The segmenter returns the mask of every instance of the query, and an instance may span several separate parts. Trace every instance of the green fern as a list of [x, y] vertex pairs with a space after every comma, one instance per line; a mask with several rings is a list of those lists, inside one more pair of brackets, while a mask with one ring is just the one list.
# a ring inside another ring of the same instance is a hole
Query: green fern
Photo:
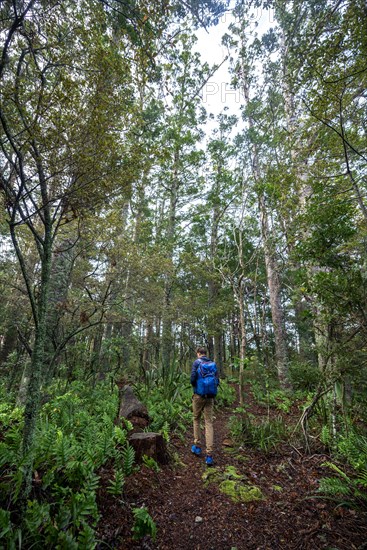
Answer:
[[29, 531], [34, 533], [43, 525], [50, 521], [50, 504], [42, 504], [34, 500], [28, 502], [25, 519], [25, 522]]
[[121, 453], [122, 457], [122, 470], [125, 476], [130, 476], [133, 471], [133, 467], [135, 459], [135, 451], [133, 447], [131, 445], [127, 444], [125, 448]]
[[65, 436], [63, 432], [59, 429], [56, 436], [55, 452], [55, 456], [56, 462], [58, 467], [66, 467], [72, 455], [71, 441], [70, 441], [68, 436]]
[[137, 540], [144, 537], [144, 536], [149, 535], [155, 542], [157, 532], [157, 528], [154, 521], [148, 512], [147, 508], [143, 507], [144, 508], [134, 508], [133, 511], [134, 519], [133, 532], [133, 536], [134, 540]]
[[345, 480], [337, 478], [331, 478], [322, 478], [319, 485], [318, 492], [334, 498], [336, 499], [341, 496], [346, 496], [351, 494], [351, 489], [349, 485]]
[[89, 526], [85, 524], [83, 528], [80, 532], [77, 538], [78, 546], [79, 550], [84, 549], [93, 550], [97, 545], [95, 537], [95, 533], [93, 529]]
[[37, 439], [37, 444], [39, 450], [35, 458], [35, 468], [38, 468], [40, 464], [44, 463], [46, 459], [47, 460], [54, 456], [55, 444], [57, 438], [57, 427], [48, 423], [44, 422], [42, 427], [40, 425], [40, 432]]
[[328, 467], [334, 471], [343, 479], [348, 483], [352, 482], [351, 481], [350, 477], [342, 470], [336, 465], [334, 463], [328, 462], [323, 463], [323, 465]]
[[[118, 456], [122, 445], [126, 445], [126, 432], [120, 428], [115, 431], [114, 420], [117, 403], [117, 390], [111, 394], [109, 385], [99, 386], [92, 390], [87, 384], [73, 383], [66, 394], [58, 395], [43, 406], [38, 424], [33, 451], [34, 455], [34, 467], [38, 471], [41, 488], [38, 499], [29, 502], [26, 512], [22, 532], [19, 532], [11, 522], [11, 512], [0, 511], [0, 531], [6, 547], [15, 548], [17, 544], [17, 536], [28, 547], [71, 548], [95, 548], [94, 529], [98, 519], [98, 510], [96, 502], [96, 493], [99, 483], [98, 468], [110, 458]], [[0, 463], [3, 474], [1, 481], [1, 491], [6, 497], [6, 501], [0, 503], [5, 508], [14, 508], [21, 488], [24, 465], [21, 449], [22, 437], [22, 426], [15, 412], [14, 422], [9, 422], [3, 433], [3, 439], [0, 443]], [[127, 472], [132, 472], [134, 460], [134, 450], [125, 448], [121, 460]]]
[[359, 474], [357, 478], [356, 479], [357, 483], [361, 484], [362, 486], [363, 487], [367, 489], [367, 469], [363, 469]]
[[160, 432], [167, 443], [169, 443], [170, 439], [170, 426], [168, 422], [169, 421], [165, 421], [162, 426], [160, 430]]
[[65, 505], [63, 501], [60, 501], [57, 514], [54, 517], [53, 527], [56, 529], [49, 528], [49, 533], [51, 541], [58, 530], [66, 530], [69, 526], [71, 522], [72, 517], [70, 508], [66, 505]]
[[127, 437], [127, 433], [126, 431], [121, 429], [119, 426], [115, 426], [114, 429], [113, 433], [113, 437], [115, 442], [121, 445], [123, 445], [126, 443]]
[[323, 465], [327, 466], [335, 472], [339, 477], [327, 478], [321, 478], [318, 492], [334, 499], [340, 503], [353, 507], [358, 507], [367, 508], [367, 470], [363, 470], [360, 475], [352, 477], [348, 475], [338, 466], [333, 463], [328, 462]]
[[107, 488], [107, 492], [117, 497], [121, 496], [121, 495], [123, 491], [125, 481], [125, 477], [123, 471], [120, 469], [116, 469], [114, 473], [114, 479], [109, 481], [109, 484]]
[[88, 517], [92, 518], [96, 521], [98, 517], [98, 510], [96, 505], [95, 496], [94, 492], [86, 492], [82, 491], [84, 492], [72, 493], [69, 503], [70, 508], [71, 512], [72, 523], [77, 527], [85, 524]]
[[328, 446], [330, 445], [332, 439], [331, 436], [329, 426], [328, 426], [324, 424], [322, 427], [320, 437], [321, 442], [325, 445]]
[[161, 472], [160, 471], [160, 468], [158, 464], [154, 458], [146, 455], [143, 455], [142, 460], [144, 465], [148, 468], [152, 470], [157, 473]]
[[56, 544], [56, 548], [71, 550], [80, 550], [78, 543], [75, 537], [73, 532], [70, 530], [64, 532], [60, 531], [57, 536]]
[[354, 432], [352, 432], [346, 436], [342, 436], [338, 444], [338, 450], [341, 455], [348, 461], [355, 470], [360, 470], [367, 469], [367, 438], [361, 435]]

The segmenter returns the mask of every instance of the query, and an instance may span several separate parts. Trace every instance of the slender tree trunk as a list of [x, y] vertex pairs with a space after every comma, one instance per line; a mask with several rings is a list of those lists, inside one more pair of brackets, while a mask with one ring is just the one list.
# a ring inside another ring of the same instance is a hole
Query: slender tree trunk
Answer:
[[[219, 297], [219, 291], [220, 289], [215, 270], [215, 262], [217, 254], [218, 228], [220, 213], [219, 206], [214, 206], [213, 211], [210, 244], [210, 262], [212, 267], [208, 286], [208, 290], [209, 330], [213, 347], [212, 356], [217, 365], [219, 373], [221, 373], [223, 361], [221, 345], [222, 335], [222, 318], [216, 313], [216, 309]], [[220, 173], [220, 166], [218, 170]]]
[[[285, 40], [284, 32], [282, 32], [281, 39], [282, 63], [283, 78], [282, 80], [287, 130], [289, 139], [289, 147], [295, 178], [295, 187], [298, 191], [298, 196], [301, 209], [305, 209], [306, 199], [310, 194], [311, 190], [307, 182], [308, 178], [306, 163], [300, 158], [298, 152], [299, 146], [297, 137], [296, 114], [296, 110], [294, 93], [291, 87], [291, 78], [288, 69], [288, 50]], [[312, 334], [312, 327], [304, 315], [306, 306], [302, 299], [298, 298], [294, 306], [295, 318], [295, 325], [298, 335], [299, 350], [298, 351], [300, 359], [304, 361], [312, 357], [311, 350], [313, 341]], [[293, 249], [293, 243], [287, 239], [287, 244], [290, 255]], [[300, 267], [298, 264], [294, 264], [296, 269]]]
[[287, 347], [286, 340], [284, 316], [281, 300], [281, 286], [277, 263], [275, 259], [275, 255], [274, 248], [271, 243], [271, 239], [268, 221], [268, 217], [264, 195], [259, 196], [259, 203], [262, 235], [264, 246], [265, 265], [266, 269], [270, 301], [275, 344], [275, 357], [278, 377], [281, 387], [286, 388], [290, 386], [288, 375]]
[[247, 344], [246, 333], [246, 317], [244, 301], [245, 299], [244, 292], [243, 279], [243, 275], [240, 279], [237, 292], [238, 294], [239, 318], [240, 345], [240, 352], [239, 359], [240, 357], [239, 374], [239, 393], [240, 405], [243, 406], [244, 402], [244, 370], [246, 355], [246, 348]]
[[235, 319], [233, 314], [228, 320], [229, 328], [230, 334], [229, 332], [230, 338], [230, 359], [232, 363], [236, 355], [236, 351], [235, 330]]
[[[23, 454], [25, 458], [21, 498], [22, 508], [24, 509], [31, 490], [32, 484], [33, 458], [31, 450], [33, 445], [37, 419], [41, 400], [41, 392], [42, 376], [44, 361], [44, 353], [46, 337], [47, 313], [51, 268], [51, 249], [52, 245], [51, 236], [51, 223], [49, 222], [45, 229], [45, 235], [41, 261], [42, 263], [36, 326], [34, 343], [29, 372], [29, 382], [26, 399], [24, 418], [23, 443]], [[48, 216], [46, 212], [46, 224]]]
[[45, 376], [48, 382], [50, 382], [57, 367], [57, 362], [55, 361], [51, 372], [49, 369], [49, 363], [54, 353], [62, 338], [62, 329], [61, 325], [63, 306], [66, 303], [67, 299], [73, 262], [73, 241], [69, 239], [65, 239], [60, 244], [54, 254], [51, 269], [51, 273], [49, 293], [49, 300], [47, 318], [47, 335], [45, 345], [45, 355], [44, 359], [45, 367]]
[[[266, 200], [264, 192], [260, 190], [258, 198], [260, 217], [260, 225], [261, 233], [264, 249], [264, 256], [270, 300], [272, 321], [274, 333], [275, 347], [275, 359], [279, 382], [282, 388], [286, 388], [290, 387], [288, 372], [288, 360], [284, 314], [281, 301], [281, 286], [276, 256], [275, 246], [270, 229], [268, 215]], [[252, 155], [253, 173], [256, 181], [260, 182], [261, 178], [257, 145], [254, 143], [252, 147]], [[249, 103], [249, 91], [244, 68], [243, 69], [243, 89], [246, 102]], [[248, 119], [250, 129], [254, 128], [255, 124], [253, 119], [250, 115]]]
[[30, 368], [27, 362], [23, 369], [20, 382], [16, 400], [16, 406], [19, 407], [24, 406], [26, 401], [27, 396], [27, 392], [29, 384], [29, 370]]
[[[168, 374], [171, 364], [173, 347], [172, 328], [172, 318], [171, 305], [174, 279], [173, 272], [168, 272], [166, 276], [164, 292], [164, 300], [162, 322], [162, 370], [163, 378]], [[169, 212], [168, 227], [166, 236], [167, 240], [167, 252], [166, 256], [170, 263], [173, 270], [173, 259], [174, 243], [176, 228], [176, 214], [179, 185], [179, 174], [180, 150], [176, 148], [174, 155], [172, 179], [170, 190], [170, 197]]]
[[153, 335], [153, 326], [151, 322], [147, 321], [146, 325], [144, 341], [143, 348], [143, 368], [146, 370], [150, 368], [151, 358], [151, 350]]
[[[227, 339], [227, 332], [224, 330], [222, 333], [221, 345], [223, 362], [223, 371], [224, 369], [224, 365], [227, 365], [227, 349], [226, 345]], [[223, 372], [222, 374], [224, 375], [225, 373]]]

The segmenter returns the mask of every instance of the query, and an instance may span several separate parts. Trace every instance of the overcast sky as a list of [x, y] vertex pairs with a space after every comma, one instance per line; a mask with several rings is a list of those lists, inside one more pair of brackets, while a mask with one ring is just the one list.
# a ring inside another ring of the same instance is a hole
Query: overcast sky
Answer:
[[[216, 115], [220, 113], [224, 107], [228, 107], [228, 114], [238, 114], [241, 98], [240, 92], [233, 89], [230, 83], [231, 77], [229, 70], [229, 64], [227, 60], [207, 83], [202, 90], [202, 94], [204, 105], [209, 113], [211, 112]], [[220, 18], [218, 25], [210, 27], [207, 31], [202, 28], [198, 30], [196, 34], [198, 38], [197, 49], [201, 54], [203, 62], [207, 62], [211, 65], [216, 64], [220, 65], [224, 60], [228, 54], [227, 49], [221, 44], [222, 36], [228, 31], [228, 27], [234, 20], [231, 10], [229, 11]], [[251, 24], [249, 29], [254, 30], [257, 22], [256, 30], [260, 36], [265, 31], [270, 28], [273, 22], [273, 15], [272, 10], [263, 10], [259, 9], [254, 11]]]

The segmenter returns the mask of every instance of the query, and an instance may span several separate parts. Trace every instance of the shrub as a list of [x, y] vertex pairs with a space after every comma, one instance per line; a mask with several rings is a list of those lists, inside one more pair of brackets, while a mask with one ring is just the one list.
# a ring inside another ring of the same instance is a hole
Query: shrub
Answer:
[[234, 389], [229, 383], [226, 379], [221, 379], [220, 384], [218, 388], [218, 393], [216, 399], [216, 404], [219, 406], [229, 406], [233, 404], [236, 398], [236, 394]]
[[292, 362], [289, 366], [289, 371], [290, 379], [292, 386], [295, 390], [299, 390], [308, 392], [312, 391], [316, 389], [320, 379], [320, 372], [317, 366], [307, 362]]
[[271, 419], [267, 418], [259, 418], [249, 413], [245, 413], [244, 415], [231, 417], [230, 422], [230, 430], [232, 436], [239, 445], [247, 445], [255, 448], [267, 453], [275, 449], [279, 444], [287, 439], [288, 435], [288, 430], [282, 418]]

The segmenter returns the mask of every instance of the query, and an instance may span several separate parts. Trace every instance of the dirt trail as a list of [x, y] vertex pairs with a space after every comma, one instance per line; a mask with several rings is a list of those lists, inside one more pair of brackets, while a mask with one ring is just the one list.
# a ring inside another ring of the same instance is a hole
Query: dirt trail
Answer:
[[[202, 477], [207, 470], [203, 457], [196, 457], [191, 452], [192, 430], [188, 430], [184, 441], [176, 440], [174, 444], [182, 465], [174, 467], [164, 467], [158, 474], [143, 466], [138, 473], [131, 476], [126, 484], [124, 502], [120, 502], [102, 491], [99, 498], [103, 516], [99, 524], [99, 539], [119, 550], [137, 549], [154, 550], [243, 550], [312, 549], [347, 550], [367, 548], [367, 528], [365, 516], [352, 510], [340, 508], [335, 509], [335, 505], [323, 499], [308, 498], [316, 491], [319, 478], [329, 474], [322, 464], [326, 459], [325, 455], [302, 456], [286, 445], [276, 453], [266, 455], [249, 449], [231, 454], [222, 443], [228, 436], [228, 420], [233, 413], [231, 408], [216, 411], [215, 430], [215, 468], [223, 472], [228, 466], [233, 466], [238, 474], [246, 476], [246, 481], [260, 488], [265, 498], [260, 501], [245, 503], [235, 502], [220, 491], [217, 483], [204, 484]], [[133, 520], [130, 508], [143, 506], [147, 507], [159, 529], [155, 543], [148, 536], [138, 542], [131, 540], [131, 528]], [[252, 403], [253, 412], [258, 411], [258, 406]], [[102, 476], [107, 478], [110, 474], [107, 469]], [[101, 549], [106, 547], [102, 542]]]

